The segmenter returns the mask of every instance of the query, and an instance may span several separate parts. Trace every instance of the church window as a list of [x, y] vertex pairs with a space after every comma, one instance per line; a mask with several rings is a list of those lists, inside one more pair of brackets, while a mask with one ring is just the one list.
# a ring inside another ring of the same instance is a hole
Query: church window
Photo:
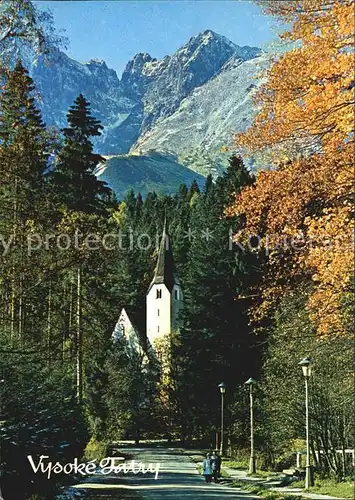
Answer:
[[157, 331], [159, 334], [160, 329], [159, 324], [157, 327]]
[[175, 290], [175, 298], [177, 301], [179, 297], [178, 294], [178, 290]]
[[160, 316], [160, 311], [161, 310], [157, 309], [157, 316]]
[[161, 289], [157, 289], [156, 292], [156, 297], [157, 299], [162, 298], [162, 291]]

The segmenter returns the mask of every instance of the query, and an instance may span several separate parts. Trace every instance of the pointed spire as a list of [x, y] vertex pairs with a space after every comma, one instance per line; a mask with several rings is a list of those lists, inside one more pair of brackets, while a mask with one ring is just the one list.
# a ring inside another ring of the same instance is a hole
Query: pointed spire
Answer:
[[165, 210], [164, 217], [163, 232], [163, 237], [165, 234], [165, 237], [167, 233], [166, 229], [167, 225], [167, 218], [166, 207]]
[[179, 280], [177, 278], [175, 274], [175, 270], [172, 251], [170, 243], [169, 236], [166, 229], [167, 222], [166, 221], [166, 216], [165, 216], [163, 232], [160, 244], [158, 255], [157, 262], [153, 279], [150, 285], [149, 291], [154, 284], [165, 284], [169, 291], [171, 291], [174, 284], [179, 284]]

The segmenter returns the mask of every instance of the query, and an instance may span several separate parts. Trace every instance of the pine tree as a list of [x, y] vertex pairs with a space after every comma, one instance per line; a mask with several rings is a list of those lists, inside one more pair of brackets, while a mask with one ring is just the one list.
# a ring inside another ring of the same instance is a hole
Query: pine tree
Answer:
[[[63, 129], [64, 141], [55, 163], [53, 170], [49, 176], [50, 185], [58, 210], [57, 216], [61, 228], [72, 233], [78, 231], [84, 235], [95, 234], [104, 234], [108, 227], [109, 214], [114, 202], [110, 189], [102, 182], [97, 179], [94, 172], [99, 162], [105, 161], [100, 155], [94, 153], [93, 138], [101, 135], [102, 125], [91, 115], [90, 104], [81, 93], [67, 113], [68, 127]], [[74, 306], [72, 299], [69, 305], [72, 319], [75, 316], [75, 328], [72, 324], [72, 346], [75, 353], [77, 399], [80, 403], [87, 395], [85, 382], [87, 355], [90, 328], [85, 318], [89, 306], [85, 302], [85, 296], [88, 292], [88, 284], [91, 276], [96, 274], [103, 265], [104, 255], [90, 252], [88, 248], [83, 247], [81, 252], [74, 248], [70, 248], [68, 253], [71, 263], [67, 270], [71, 282], [75, 281], [76, 296]], [[96, 307], [100, 302], [100, 297], [95, 297], [94, 302]], [[100, 335], [104, 335], [104, 331], [99, 329]], [[96, 370], [100, 371], [98, 362]], [[102, 353], [96, 353], [99, 357]], [[91, 410], [96, 411], [93, 406]]]
[[189, 193], [190, 200], [193, 196], [193, 195], [200, 192], [200, 189], [196, 180], [193, 180], [190, 186]]
[[206, 180], [204, 188], [204, 193], [206, 197], [212, 188], [213, 186], [213, 179], [211, 174], [209, 174], [206, 179]]
[[12, 205], [19, 214], [21, 210], [28, 214], [34, 211], [34, 203], [43, 197], [44, 175], [47, 164], [47, 157], [49, 141], [40, 113], [36, 107], [33, 95], [34, 89], [33, 81], [29, 76], [27, 71], [19, 60], [13, 71], [9, 72], [4, 89], [0, 96], [0, 171], [2, 181], [1, 185], [2, 193], [8, 200], [12, 199]]
[[255, 182], [255, 178], [245, 166], [241, 157], [236, 155], [232, 155], [229, 160], [229, 164], [225, 172], [216, 179], [216, 186], [218, 193], [218, 197], [221, 203], [226, 206], [231, 202], [231, 195], [240, 191], [242, 187], [249, 186]]
[[58, 201], [71, 210], [89, 213], [103, 213], [105, 205], [103, 198], [111, 192], [103, 182], [99, 181], [94, 174], [95, 169], [99, 163], [105, 160], [99, 155], [94, 153], [93, 148], [92, 138], [101, 135], [102, 126], [98, 120], [91, 116], [90, 104], [81, 93], [70, 108], [67, 115], [68, 127], [63, 129], [64, 139], [64, 145], [58, 156], [51, 178], [53, 189], [57, 196]]
[[[16, 332], [20, 334], [24, 331], [24, 288], [32, 282], [30, 276], [38, 278], [39, 268], [34, 261], [30, 262], [25, 250], [25, 243], [30, 227], [33, 232], [42, 230], [46, 219], [45, 213], [46, 203], [46, 188], [43, 175], [46, 169], [50, 143], [39, 112], [36, 108], [33, 95], [34, 89], [33, 83], [22, 63], [18, 61], [13, 71], [9, 71], [0, 98], [0, 209], [0, 232], [4, 240], [11, 241], [10, 251], [4, 257], [1, 271], [3, 279], [1, 292], [3, 297], [3, 327], [10, 330], [12, 335]], [[26, 280], [23, 272], [26, 268]]]

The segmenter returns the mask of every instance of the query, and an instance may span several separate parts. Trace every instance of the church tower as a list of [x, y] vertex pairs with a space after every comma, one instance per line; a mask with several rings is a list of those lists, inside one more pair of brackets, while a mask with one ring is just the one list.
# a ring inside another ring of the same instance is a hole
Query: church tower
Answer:
[[149, 341], [153, 346], [155, 341], [164, 337], [177, 330], [179, 323], [179, 316], [183, 306], [183, 296], [181, 286], [175, 272], [172, 251], [168, 235], [164, 226], [164, 229], [159, 249], [157, 262], [153, 279], [148, 290], [146, 301], [146, 331]]

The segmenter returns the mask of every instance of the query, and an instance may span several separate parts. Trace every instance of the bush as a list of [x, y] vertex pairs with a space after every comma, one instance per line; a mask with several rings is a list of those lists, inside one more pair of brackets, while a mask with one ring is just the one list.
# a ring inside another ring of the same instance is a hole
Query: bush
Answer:
[[90, 440], [88, 443], [85, 448], [83, 458], [88, 461], [93, 460], [99, 461], [106, 457], [108, 454], [108, 443], [106, 442], [102, 442], [98, 441], [93, 437], [92, 436]]

